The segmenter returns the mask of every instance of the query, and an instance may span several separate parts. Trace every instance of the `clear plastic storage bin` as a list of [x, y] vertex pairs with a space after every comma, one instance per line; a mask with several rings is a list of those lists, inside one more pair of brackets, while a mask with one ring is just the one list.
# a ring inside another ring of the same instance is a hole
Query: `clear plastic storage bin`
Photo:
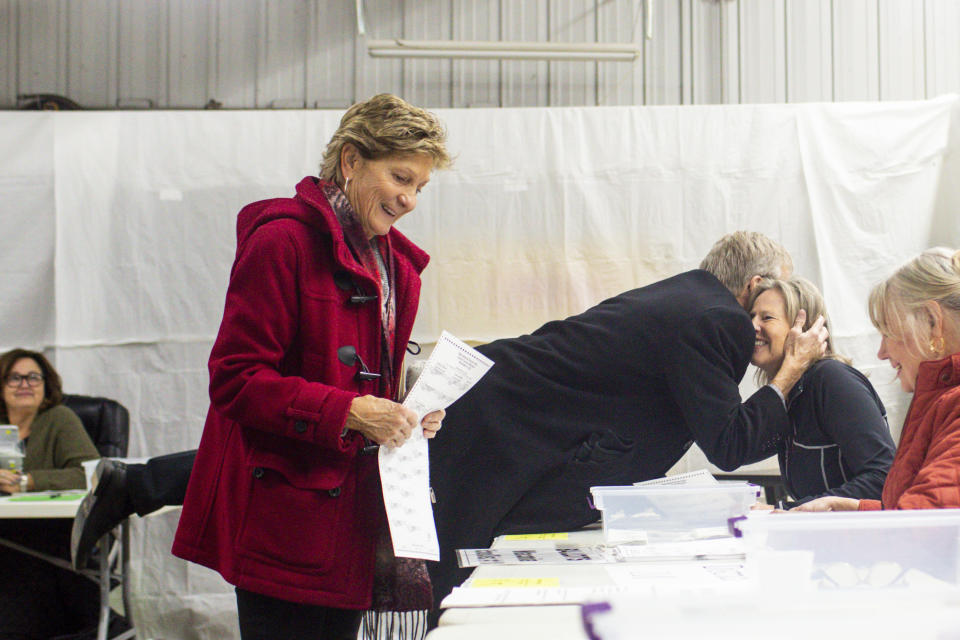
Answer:
[[0, 469], [17, 472], [21, 472], [22, 466], [23, 454], [18, 450], [19, 436], [18, 428], [13, 425], [0, 425]]
[[602, 511], [602, 525], [605, 539], [609, 542], [697, 539], [729, 534], [728, 522], [731, 518], [742, 517], [759, 498], [761, 488], [747, 483], [721, 483], [716, 485], [674, 486], [599, 486], [590, 488], [595, 508]]
[[17, 448], [19, 440], [19, 429], [14, 425], [0, 425], [0, 449], [5, 450], [14, 450]]
[[16, 451], [8, 450], [0, 450], [0, 468], [17, 473], [21, 472], [23, 464], [24, 455]]
[[956, 588], [960, 583], [960, 509], [902, 511], [774, 514], [746, 518], [730, 524], [734, 534], [743, 537], [746, 543], [748, 564], [752, 556], [776, 562], [777, 552], [806, 552], [810, 558], [807, 564], [811, 584], [818, 589], [881, 588]]

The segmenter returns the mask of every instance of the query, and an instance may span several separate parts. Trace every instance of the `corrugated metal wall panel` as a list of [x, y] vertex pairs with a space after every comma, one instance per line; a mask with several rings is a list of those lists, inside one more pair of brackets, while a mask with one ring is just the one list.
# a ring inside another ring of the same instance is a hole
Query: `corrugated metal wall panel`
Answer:
[[[506, 107], [541, 106], [548, 104], [548, 63], [543, 61], [530, 61], [506, 60], [501, 63], [501, 106]], [[501, 0], [501, 41], [548, 41], [547, 16], [547, 0]]]
[[211, 26], [217, 18], [212, 12], [212, 5], [186, 0], [170, 0], [168, 5], [169, 35], [167, 75], [168, 94], [167, 107], [188, 107], [206, 104], [211, 97], [210, 71], [208, 61], [215, 50], [210, 42]]
[[714, 104], [723, 102], [723, 59], [721, 53], [723, 49], [723, 33], [721, 27], [721, 3], [689, 0], [683, 7], [686, 22], [690, 25], [684, 29], [685, 37], [682, 44], [683, 59], [689, 63], [689, 77], [684, 86], [684, 104]]
[[832, 26], [831, 0], [786, 0], [785, 10], [786, 20], [786, 102], [831, 101], [833, 96], [832, 68], [831, 64], [832, 46], [831, 36]]
[[739, 28], [740, 100], [747, 103], [786, 102], [786, 49], [785, 36], [786, 32], [784, 0], [740, 0]]
[[931, 98], [948, 93], [960, 91], [960, 39], [956, 36], [960, 28], [960, 3], [955, 0], [927, 0], [925, 11], [925, 61], [926, 97]]
[[66, 79], [66, 94], [81, 105], [98, 105], [116, 103], [116, 49], [117, 45], [116, 2], [112, 0], [91, 0], [83, 3], [74, 2], [63, 5], [67, 16]]
[[[405, 98], [416, 104], [428, 104], [435, 107], [450, 107], [452, 103], [452, 69], [453, 61], [449, 59], [411, 59], [404, 62], [403, 86]], [[403, 37], [415, 40], [452, 40], [451, 26], [452, 17], [450, 0], [404, 1], [404, 24]]]
[[262, 45], [258, 30], [262, 5], [258, 2], [237, 3], [230, 0], [219, 0], [216, 4], [215, 46], [216, 58], [214, 65], [215, 73], [212, 79], [212, 98], [220, 102], [227, 108], [253, 108], [256, 104], [258, 82], [257, 63]]
[[833, 14], [832, 18], [833, 30], [833, 99], [838, 101], [859, 100], [879, 100], [878, 19], [877, 0], [842, 0], [833, 3]]
[[[593, 61], [549, 61], [548, 65], [549, 81], [548, 90], [549, 106], [596, 105], [597, 63]], [[595, 41], [597, 29], [597, 17], [593, 0], [548, 0], [548, 40], [552, 42], [586, 42]]]
[[[687, 104], [839, 100], [915, 99], [960, 90], [960, 3], [956, 0], [651, 0], [653, 40], [644, 39], [644, 0], [363, 0], [366, 36], [359, 35], [355, 3], [347, 0], [193, 0], [0, 0], [0, 108], [13, 108], [20, 93], [59, 93], [92, 108], [145, 107], [201, 108], [212, 98], [228, 108], [311, 107], [339, 108], [382, 91], [395, 92], [427, 107], [653, 104]], [[366, 54], [366, 40], [401, 37], [415, 39], [635, 42], [643, 51], [634, 62], [375, 59]]]
[[[642, 53], [632, 62], [597, 62], [597, 105], [632, 105], [644, 103], [643, 88], [645, 70]], [[643, 51], [645, 26], [643, 20], [643, 5], [626, 0], [616, 0], [597, 4], [597, 42], [633, 44]], [[672, 46], [679, 48], [680, 44], [677, 39], [680, 34], [664, 34], [656, 33], [655, 38], [673, 38]]]
[[167, 40], [168, 36], [167, 3], [145, 3], [138, 0], [120, 0], [118, 17], [119, 35], [117, 78], [117, 100], [115, 105], [101, 105], [108, 107], [117, 106], [127, 108], [168, 107], [167, 74]]
[[18, 93], [52, 93], [65, 95], [67, 91], [66, 73], [67, 69], [67, 18], [66, 3], [58, 0], [38, 0], [34, 2], [18, 3], [17, 17], [21, 35], [18, 39]]
[[[357, 79], [355, 99], [363, 99], [382, 92], [388, 92], [403, 96], [404, 92], [403, 80], [406, 61], [396, 58], [372, 58], [367, 54], [364, 40], [357, 38]], [[366, 23], [367, 39], [387, 39], [404, 37], [404, 10], [403, 3], [392, 0], [364, 0]]]
[[327, 0], [319, 3], [311, 3], [308, 35], [306, 81], [306, 99], [308, 107], [323, 108], [345, 108], [354, 102], [354, 78], [356, 66], [357, 18], [354, 4], [340, 0]]
[[740, 1], [719, 2], [721, 9], [719, 18], [720, 36], [720, 48], [719, 55], [721, 62], [721, 90], [720, 103], [733, 104], [741, 102], [741, 72], [739, 48], [740, 40]]
[[16, 4], [11, 0], [0, 0], [0, 106], [16, 104], [18, 85], [17, 67], [19, 58], [17, 54], [18, 42], [18, 25]]
[[878, 0], [878, 34], [880, 98], [884, 100], [904, 100], [921, 99], [925, 97], [924, 48], [924, 0]]
[[[453, 107], [500, 107], [500, 62], [495, 60], [481, 60], [459, 59], [452, 62], [453, 83], [451, 97]], [[452, 39], [466, 41], [493, 41], [500, 40], [500, 7], [498, 2], [477, 2], [473, 0], [452, 0]]]
[[[652, 2], [652, 39], [648, 40], [644, 39], [644, 88], [642, 104], [680, 104], [682, 100], [682, 74], [681, 27], [682, 23], [681, 12], [682, 2]], [[640, 8], [644, 3], [639, 3]]]
[[256, 106], [260, 108], [306, 108], [306, 74], [308, 13], [306, 0], [262, 0], [259, 30], [261, 34], [259, 40], [264, 46], [258, 51], [257, 66], [257, 89]]

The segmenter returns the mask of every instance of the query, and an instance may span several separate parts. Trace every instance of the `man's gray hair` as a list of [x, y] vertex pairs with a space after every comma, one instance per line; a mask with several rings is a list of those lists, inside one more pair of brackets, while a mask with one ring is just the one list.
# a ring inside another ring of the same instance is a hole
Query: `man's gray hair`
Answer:
[[793, 270], [792, 258], [783, 246], [761, 233], [746, 231], [739, 231], [726, 235], [716, 242], [701, 263], [699, 267], [711, 273], [737, 297], [751, 278], [756, 275], [766, 278], [781, 279], [789, 278]]

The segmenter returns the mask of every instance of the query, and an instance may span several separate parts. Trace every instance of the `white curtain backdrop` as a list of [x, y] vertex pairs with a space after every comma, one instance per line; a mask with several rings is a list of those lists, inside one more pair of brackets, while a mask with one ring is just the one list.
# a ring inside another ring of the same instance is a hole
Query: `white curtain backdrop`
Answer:
[[[436, 173], [414, 212], [398, 226], [432, 255], [413, 338], [429, 346], [443, 329], [472, 342], [530, 332], [545, 321], [574, 314], [611, 295], [695, 267], [717, 237], [738, 229], [758, 230], [780, 240], [794, 256], [797, 272], [822, 285], [839, 345], [868, 374], [886, 402], [896, 436], [910, 397], [898, 391], [891, 370], [874, 358], [878, 340], [864, 307], [869, 289], [899, 264], [930, 245], [960, 246], [960, 133], [960, 98], [948, 96], [925, 102], [740, 106], [481, 109], [436, 111], [448, 126], [454, 169]], [[130, 456], [148, 456], [196, 447], [207, 408], [207, 357], [216, 333], [235, 245], [235, 215], [241, 206], [256, 199], [290, 195], [301, 176], [316, 173], [326, 142], [339, 121], [341, 111], [0, 113], [0, 218], [2, 347], [44, 348], [53, 358], [68, 391], [115, 397], [132, 412]], [[220, 638], [235, 636], [234, 596], [219, 576], [168, 554], [178, 512], [134, 521], [134, 616], [145, 637]], [[702, 467], [702, 455], [692, 452], [679, 468]]]

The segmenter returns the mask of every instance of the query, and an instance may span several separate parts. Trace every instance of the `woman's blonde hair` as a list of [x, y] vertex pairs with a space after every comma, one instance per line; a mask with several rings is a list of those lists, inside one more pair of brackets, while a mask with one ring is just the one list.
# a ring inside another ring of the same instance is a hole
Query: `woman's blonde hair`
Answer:
[[955, 336], [960, 336], [960, 251], [942, 247], [935, 247], [925, 251], [902, 266], [887, 279], [873, 288], [869, 298], [869, 312], [872, 323], [883, 335], [903, 340], [906, 346], [913, 354], [923, 360], [930, 359], [932, 347], [932, 318], [928, 303], [937, 301], [945, 313], [943, 317], [945, 328]]
[[351, 106], [342, 117], [338, 128], [327, 145], [320, 170], [320, 177], [343, 186], [343, 176], [340, 165], [341, 150], [346, 143], [352, 144], [364, 159], [379, 159], [394, 155], [425, 154], [433, 158], [433, 169], [445, 169], [452, 163], [445, 146], [446, 132], [442, 124], [433, 114], [414, 106], [394, 95], [383, 93]]
[[[801, 277], [794, 277], [787, 280], [765, 278], [753, 288], [747, 307], [751, 310], [757, 298], [763, 293], [770, 290], [777, 290], [783, 296], [787, 323], [792, 327], [796, 320], [798, 313], [801, 309], [806, 310], [806, 318], [802, 330], [807, 331], [820, 315], [824, 317], [824, 327], [830, 330], [830, 322], [822, 295], [818, 288], [810, 281]], [[832, 337], [828, 335], [825, 354], [820, 358], [836, 359], [850, 365], [850, 360], [834, 351]], [[763, 370], [757, 369], [756, 380], [759, 385], [767, 384], [773, 377]]]

